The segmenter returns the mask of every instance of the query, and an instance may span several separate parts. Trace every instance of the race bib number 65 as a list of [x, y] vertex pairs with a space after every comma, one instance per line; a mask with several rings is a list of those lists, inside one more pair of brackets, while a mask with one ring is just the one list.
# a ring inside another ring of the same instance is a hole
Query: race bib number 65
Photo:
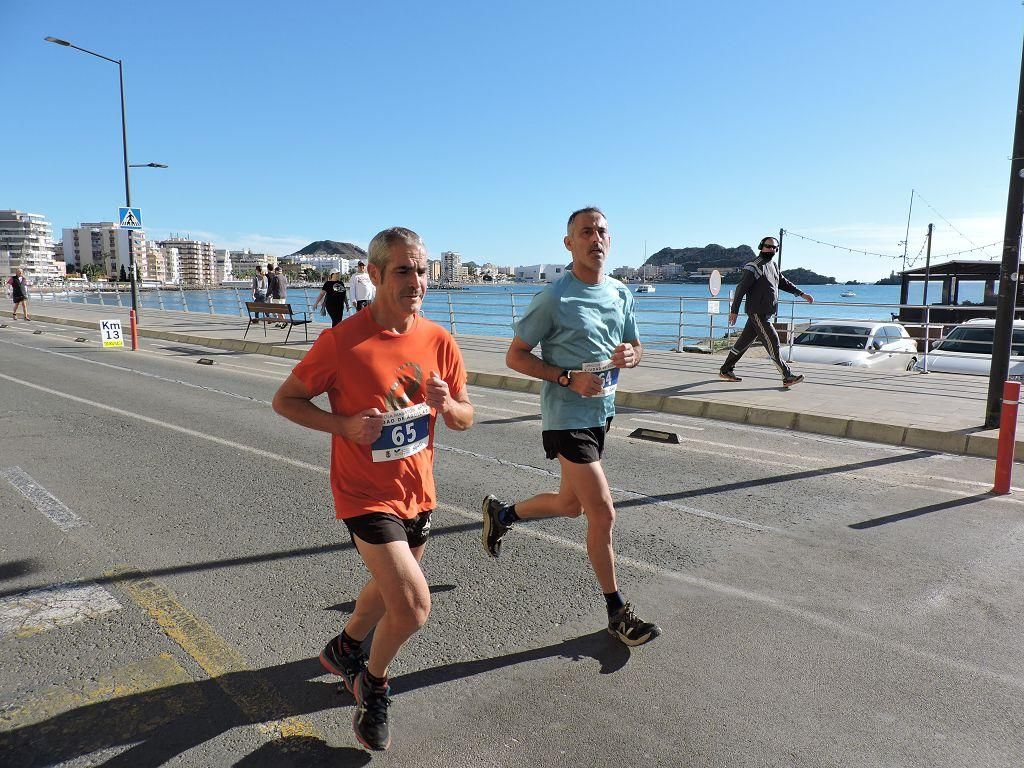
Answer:
[[396, 460], [416, 454], [427, 446], [429, 438], [429, 420], [430, 410], [428, 404], [422, 403], [398, 411], [388, 412], [383, 415], [384, 422], [381, 434], [371, 445], [372, 461], [376, 463]]
[[580, 369], [584, 372], [595, 374], [601, 378], [602, 388], [601, 396], [613, 395], [616, 390], [619, 373], [619, 368], [613, 366], [611, 360], [607, 360], [591, 363], [584, 363]]

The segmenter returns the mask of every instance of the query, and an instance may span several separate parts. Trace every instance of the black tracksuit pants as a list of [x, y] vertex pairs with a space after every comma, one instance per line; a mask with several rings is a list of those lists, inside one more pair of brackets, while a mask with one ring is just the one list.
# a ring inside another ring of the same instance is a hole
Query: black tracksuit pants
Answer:
[[721, 369], [724, 372], [732, 372], [735, 365], [755, 340], [759, 339], [785, 379], [791, 378], [793, 374], [789, 366], [782, 360], [779, 337], [769, 315], [750, 314], [744, 327], [729, 353]]

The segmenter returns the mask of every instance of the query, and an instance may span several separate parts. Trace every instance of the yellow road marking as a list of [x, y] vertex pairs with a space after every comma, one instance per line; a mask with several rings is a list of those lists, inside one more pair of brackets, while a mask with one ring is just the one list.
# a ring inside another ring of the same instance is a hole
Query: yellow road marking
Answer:
[[286, 712], [289, 706], [276, 691], [257, 675], [230, 674], [252, 671], [241, 654], [214, 631], [207, 622], [189, 612], [180, 602], [172, 591], [133, 569], [125, 568], [105, 575], [116, 579], [120, 587], [138, 605], [149, 614], [168, 637], [176, 643], [199, 664], [252, 722], [261, 723], [260, 730], [279, 738], [301, 736], [324, 739], [313, 725], [297, 717], [291, 717], [264, 722], [267, 712]]
[[[157, 657], [146, 661], [133, 663], [99, 676], [86, 687], [78, 690], [64, 690], [49, 692], [32, 702], [19, 707], [0, 711], [0, 732], [41, 723], [73, 709], [98, 703], [103, 701], [135, 695], [194, 682], [186, 670], [169, 654], [162, 654]], [[167, 708], [161, 715], [163, 723], [185, 714], [192, 704], [179, 697], [168, 697]], [[148, 718], [147, 726], [159, 725]], [[106, 736], [111, 737], [108, 729]]]

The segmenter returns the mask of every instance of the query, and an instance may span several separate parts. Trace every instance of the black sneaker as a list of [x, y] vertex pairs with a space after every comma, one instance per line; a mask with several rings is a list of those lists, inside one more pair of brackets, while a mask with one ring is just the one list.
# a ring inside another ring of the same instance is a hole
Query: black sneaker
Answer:
[[731, 382], [739, 382], [743, 380], [740, 377], [736, 376], [733, 371], [719, 370], [719, 378]]
[[353, 693], [355, 679], [365, 670], [368, 657], [361, 647], [354, 653], [348, 654], [341, 651], [341, 636], [339, 635], [327, 644], [319, 656], [322, 666], [330, 673], [341, 677], [345, 686], [349, 691]]
[[491, 556], [496, 558], [500, 556], [502, 538], [512, 526], [503, 524], [500, 520], [500, 512], [506, 506], [492, 495], [488, 495], [483, 501], [482, 506], [483, 520], [482, 541], [485, 551]]
[[365, 669], [355, 679], [353, 694], [356, 700], [357, 708], [353, 720], [354, 731], [359, 742], [368, 749], [376, 751], [386, 750], [390, 745], [390, 736], [388, 722], [388, 708], [391, 702], [389, 697], [390, 689], [386, 683], [378, 688], [368, 681]]
[[794, 375], [783, 379], [783, 386], [788, 388], [797, 384], [804, 380], [804, 375]]
[[646, 643], [661, 635], [661, 630], [657, 625], [640, 620], [635, 614], [630, 603], [626, 603], [609, 621], [608, 632], [628, 646], [638, 646]]

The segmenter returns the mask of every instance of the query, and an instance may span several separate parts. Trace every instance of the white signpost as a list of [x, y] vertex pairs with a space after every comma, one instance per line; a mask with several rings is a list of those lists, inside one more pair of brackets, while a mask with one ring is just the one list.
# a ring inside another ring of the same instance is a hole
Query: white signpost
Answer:
[[101, 337], [104, 348], [109, 347], [124, 347], [123, 336], [120, 319], [112, 319], [110, 320], [102, 320], [100, 323]]
[[[709, 300], [707, 303], [707, 311], [709, 315], [709, 332], [708, 347], [710, 352], [714, 353], [714, 316], [720, 312], [720, 302], [717, 300]], [[722, 283], [722, 275], [716, 268], [711, 273], [709, 277], [709, 291], [712, 297], [717, 297], [721, 289]]]

